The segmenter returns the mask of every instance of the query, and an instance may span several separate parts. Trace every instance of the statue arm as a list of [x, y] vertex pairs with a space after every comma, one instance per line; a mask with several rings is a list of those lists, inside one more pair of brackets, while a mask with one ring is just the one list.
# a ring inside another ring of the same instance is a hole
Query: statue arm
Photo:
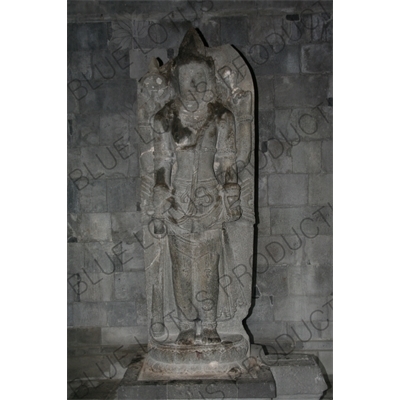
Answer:
[[219, 172], [217, 173], [220, 183], [223, 187], [223, 195], [226, 212], [229, 221], [234, 221], [240, 218], [242, 213], [240, 205], [240, 187], [238, 181], [236, 162], [235, 121], [233, 115], [227, 110], [221, 117], [219, 122], [216, 161], [219, 166]]
[[170, 127], [167, 113], [165, 108], [155, 115], [154, 120], [154, 178], [155, 184], [153, 190], [153, 202], [156, 218], [162, 218], [163, 213], [168, 209], [170, 205], [167, 200], [171, 197], [171, 175], [173, 159], [173, 147], [171, 142]]
[[234, 116], [227, 110], [221, 117], [218, 124], [218, 134], [216, 158], [218, 167], [217, 172], [217, 177], [221, 185], [225, 186], [231, 184], [237, 184], [236, 156], [235, 127]]

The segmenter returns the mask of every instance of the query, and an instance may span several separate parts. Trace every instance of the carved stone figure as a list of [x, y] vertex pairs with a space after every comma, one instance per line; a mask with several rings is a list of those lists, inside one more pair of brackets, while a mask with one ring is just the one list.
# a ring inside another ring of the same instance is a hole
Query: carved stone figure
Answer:
[[183, 40], [177, 56], [161, 67], [156, 59], [151, 62], [148, 73], [140, 80], [138, 90], [138, 132], [141, 138], [141, 200], [145, 255], [149, 325], [149, 349], [140, 379], [166, 379], [225, 376], [241, 372], [241, 362], [249, 355], [249, 339], [242, 322], [247, 315], [251, 304], [252, 260], [254, 213], [254, 156], [253, 87], [250, 72], [241, 56], [229, 45], [213, 48], [206, 48], [195, 29], [190, 29]]

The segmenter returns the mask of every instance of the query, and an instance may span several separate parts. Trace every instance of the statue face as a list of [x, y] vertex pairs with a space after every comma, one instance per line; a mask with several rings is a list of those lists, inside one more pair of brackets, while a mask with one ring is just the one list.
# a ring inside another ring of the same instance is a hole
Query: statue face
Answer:
[[193, 62], [179, 67], [179, 86], [180, 96], [182, 100], [186, 103], [197, 103], [199, 104], [205, 102], [205, 94], [209, 89], [209, 79], [207, 73], [206, 66], [200, 63]]

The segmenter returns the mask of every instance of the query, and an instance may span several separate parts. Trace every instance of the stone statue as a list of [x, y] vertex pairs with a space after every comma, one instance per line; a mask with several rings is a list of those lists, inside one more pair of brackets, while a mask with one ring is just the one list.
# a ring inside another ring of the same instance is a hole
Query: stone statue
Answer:
[[141, 375], [143, 379], [162, 379], [224, 376], [239, 371], [241, 361], [248, 356], [250, 344], [242, 323], [251, 305], [252, 261], [254, 213], [254, 154], [253, 87], [250, 72], [240, 55], [229, 45], [213, 48], [206, 48], [196, 30], [192, 28], [187, 33], [175, 58], [161, 67], [156, 59], [151, 62], [148, 73], [140, 80], [138, 90], [138, 129], [142, 139], [141, 160], [142, 208], [149, 322], [149, 350]]

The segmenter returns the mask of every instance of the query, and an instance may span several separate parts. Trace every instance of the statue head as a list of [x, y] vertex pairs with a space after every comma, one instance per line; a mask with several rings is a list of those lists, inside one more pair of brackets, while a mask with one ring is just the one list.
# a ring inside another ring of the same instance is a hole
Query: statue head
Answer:
[[174, 60], [173, 84], [178, 95], [183, 103], [190, 108], [194, 109], [203, 103], [208, 102], [213, 100], [215, 91], [215, 71], [213, 58], [206, 56], [205, 47], [200, 37], [195, 29], [191, 28], [185, 36], [180, 46], [178, 55]]

